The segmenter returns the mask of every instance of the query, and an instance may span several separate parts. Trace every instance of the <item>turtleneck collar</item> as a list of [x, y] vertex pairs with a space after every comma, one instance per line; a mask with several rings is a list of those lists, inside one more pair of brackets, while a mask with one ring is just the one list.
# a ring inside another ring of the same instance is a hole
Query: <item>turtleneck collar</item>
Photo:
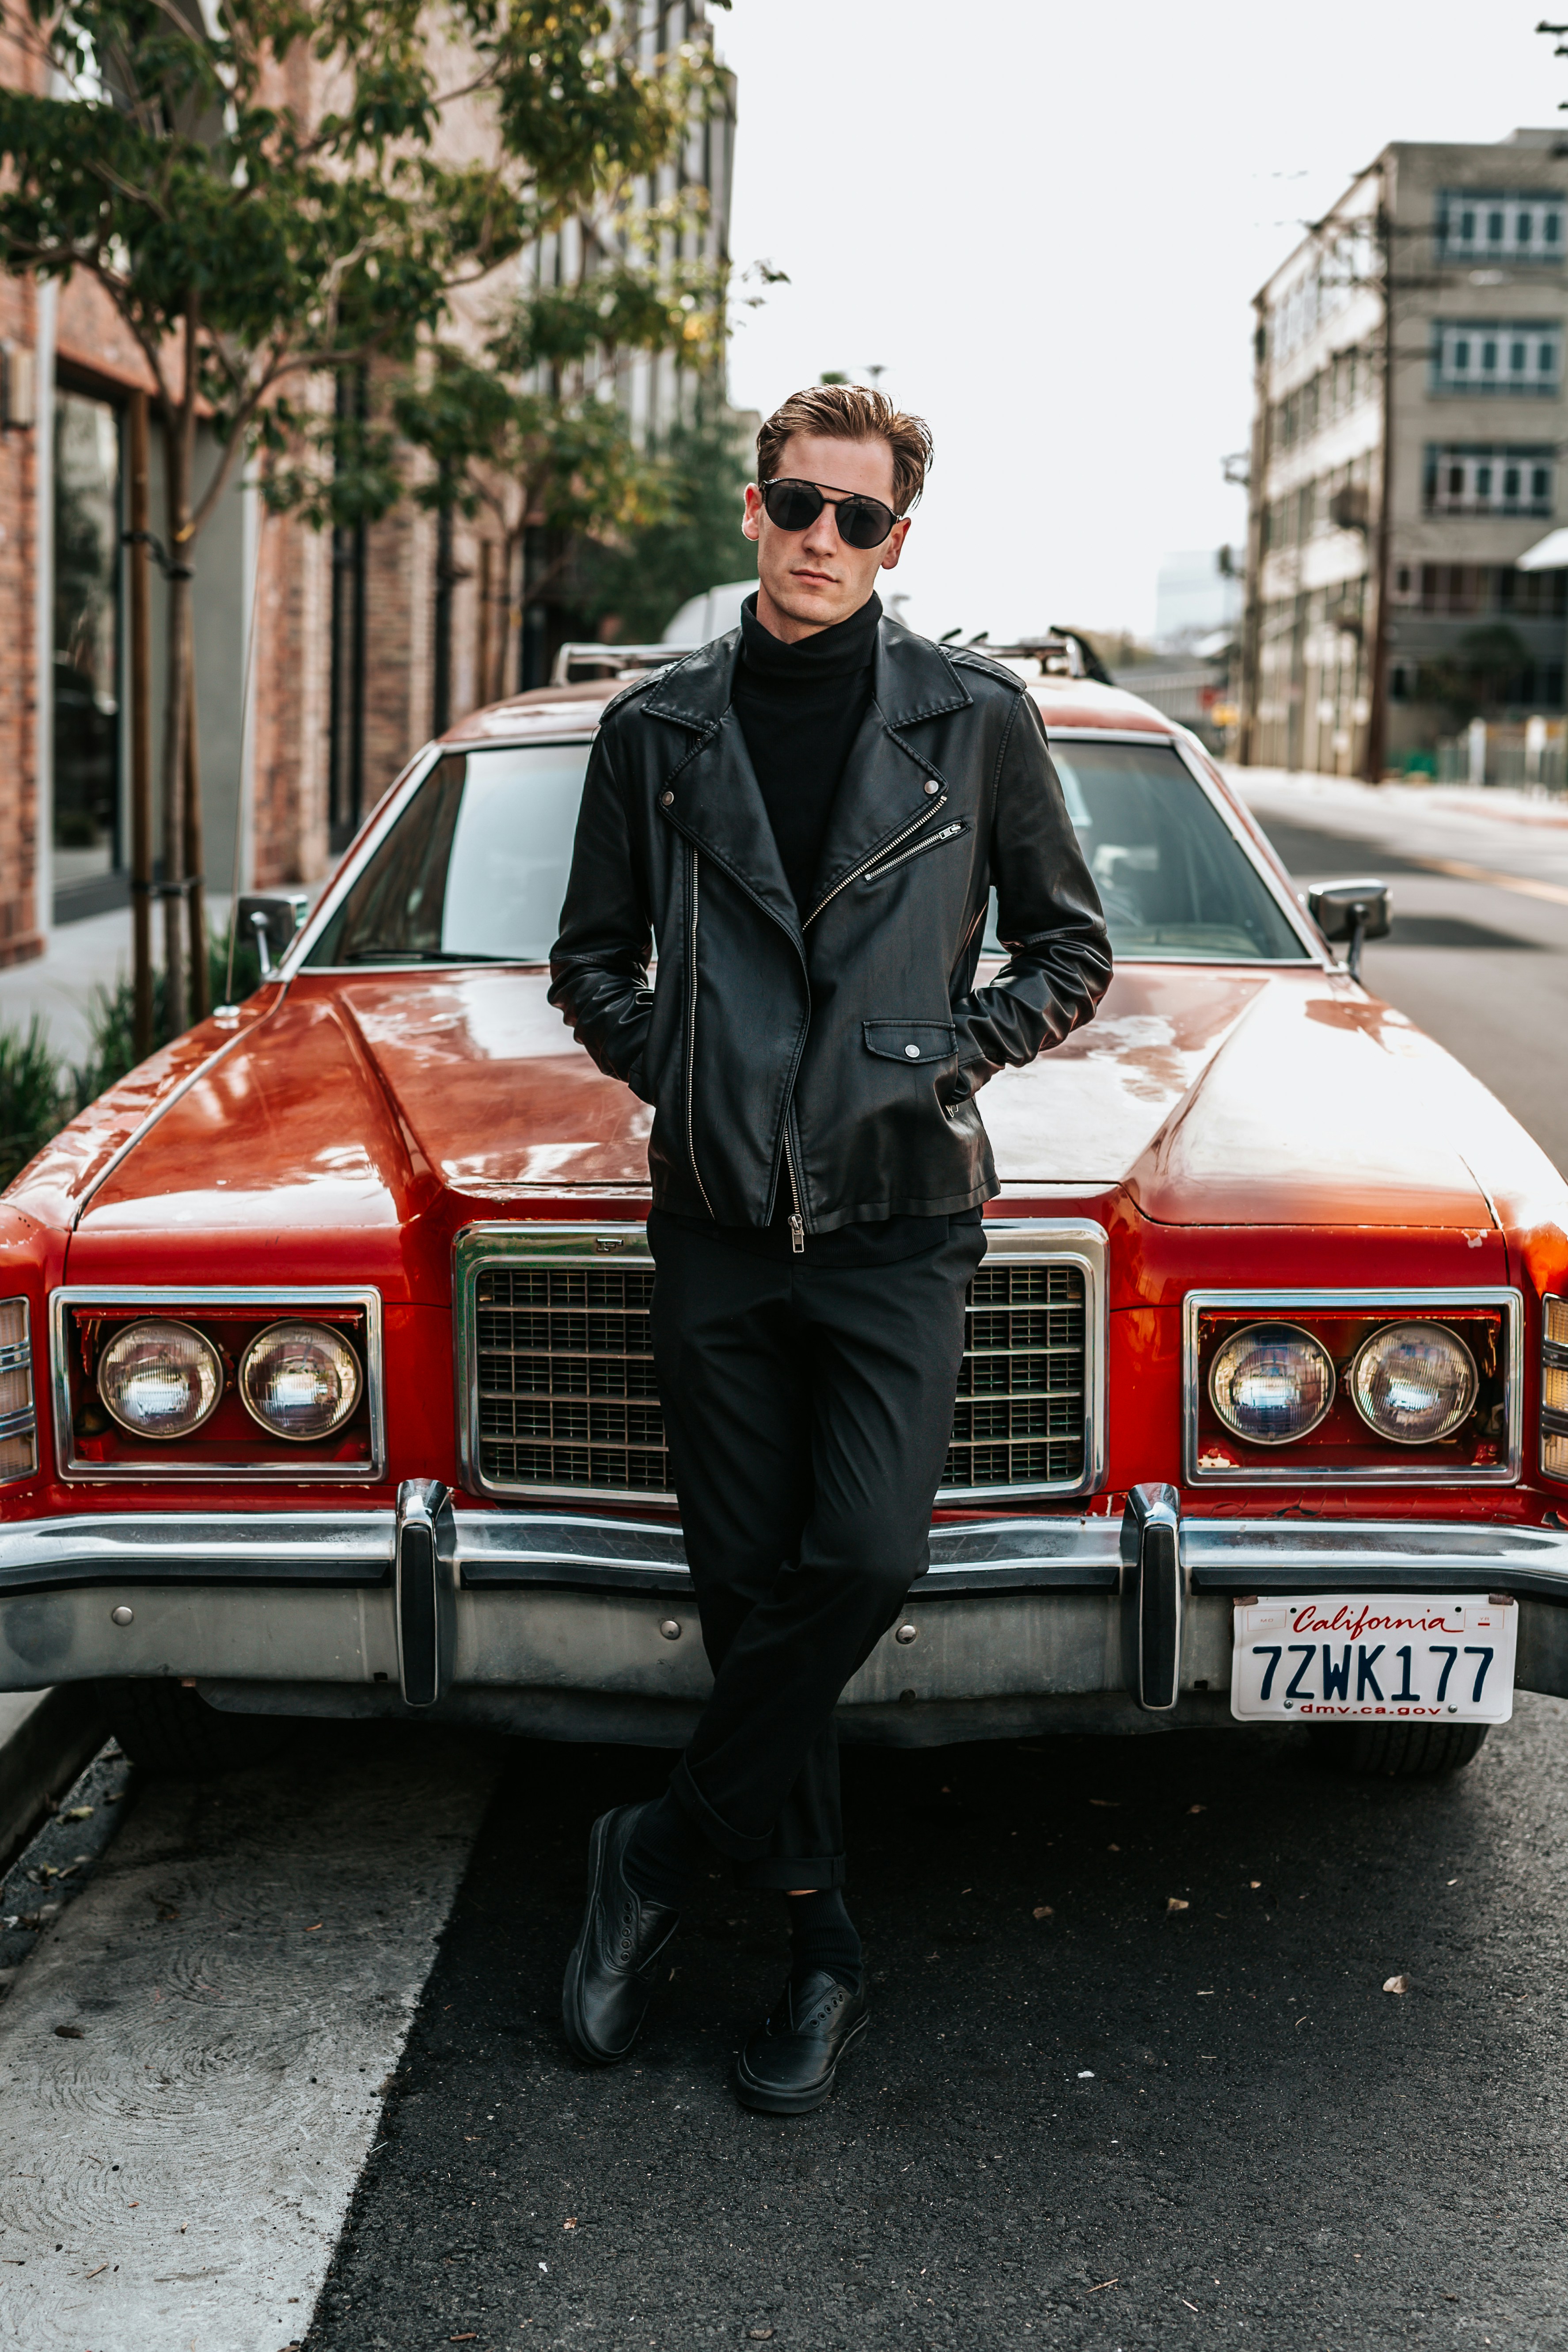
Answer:
[[746, 670], [769, 680], [811, 683], [835, 677], [853, 675], [869, 667], [874, 657], [877, 628], [884, 611], [875, 592], [861, 608], [843, 621], [792, 644], [777, 639], [757, 620], [755, 593], [742, 606], [742, 657]]

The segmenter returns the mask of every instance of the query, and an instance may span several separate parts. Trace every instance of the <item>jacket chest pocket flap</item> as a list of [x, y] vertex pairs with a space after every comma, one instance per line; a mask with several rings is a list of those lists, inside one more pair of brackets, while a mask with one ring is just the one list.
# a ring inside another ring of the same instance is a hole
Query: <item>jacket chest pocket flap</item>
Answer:
[[952, 1024], [925, 1021], [866, 1020], [862, 1025], [867, 1050], [878, 1056], [914, 1066], [944, 1062], [956, 1054], [956, 1030]]

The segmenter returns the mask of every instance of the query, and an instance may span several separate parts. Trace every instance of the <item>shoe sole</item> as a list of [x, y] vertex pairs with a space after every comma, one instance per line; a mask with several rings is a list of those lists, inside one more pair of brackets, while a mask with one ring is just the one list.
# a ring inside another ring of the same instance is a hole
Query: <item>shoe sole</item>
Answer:
[[590, 1842], [588, 1893], [580, 1933], [568, 1958], [563, 1989], [562, 2017], [563, 2034], [572, 2053], [584, 2063], [602, 2067], [621, 2063], [629, 2055], [636, 2038], [622, 2051], [611, 2053], [599, 2049], [583, 2032], [579, 2021], [581, 2011], [581, 1979], [587, 1938], [587, 1925], [596, 1905], [605, 1868], [609, 1833], [606, 1816], [595, 1822]]
[[790, 2093], [778, 2091], [758, 2082], [746, 2072], [743, 2052], [737, 2063], [736, 2074], [737, 2090], [741, 2104], [750, 2111], [768, 2114], [796, 2115], [814, 2112], [827, 2102], [836, 2085], [838, 2070], [870, 2021], [868, 2017], [863, 2017], [849, 2032], [823, 2084], [810, 2092]]

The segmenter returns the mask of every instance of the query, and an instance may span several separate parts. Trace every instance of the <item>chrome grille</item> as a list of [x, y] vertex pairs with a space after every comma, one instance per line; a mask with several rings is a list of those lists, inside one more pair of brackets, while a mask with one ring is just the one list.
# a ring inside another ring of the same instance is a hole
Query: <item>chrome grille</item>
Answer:
[[548, 1486], [649, 1494], [668, 1491], [669, 1482], [662, 1419], [655, 1386], [648, 1319], [653, 1281], [652, 1268], [513, 1265], [481, 1269], [476, 1283], [475, 1333], [479, 1351], [478, 1427], [481, 1475], [497, 1486]]
[[[649, 1320], [654, 1269], [641, 1247], [619, 1263], [569, 1262], [564, 1237], [530, 1261], [514, 1242], [505, 1257], [474, 1255], [459, 1270], [459, 1349], [465, 1355], [469, 1462], [482, 1487], [491, 1492], [672, 1496], [672, 1485], [654, 1372]], [[952, 1438], [940, 1486], [941, 1500], [1079, 1488], [1089, 1475], [1089, 1283], [1080, 1259], [1032, 1259], [997, 1250], [972, 1283]]]
[[942, 1489], [999, 1487], [1078, 1482], [1085, 1463], [1085, 1277], [1077, 1265], [1003, 1264], [982, 1265], [971, 1285], [964, 1357], [961, 1370], [953, 1434], [941, 1484]]

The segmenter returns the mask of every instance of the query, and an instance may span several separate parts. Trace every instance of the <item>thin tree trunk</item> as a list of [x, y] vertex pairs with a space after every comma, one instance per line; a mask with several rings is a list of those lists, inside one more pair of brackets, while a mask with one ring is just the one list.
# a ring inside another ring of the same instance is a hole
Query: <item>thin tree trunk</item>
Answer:
[[187, 309], [184, 324], [184, 372], [182, 401], [175, 413], [164, 413], [169, 562], [164, 731], [163, 766], [165, 941], [167, 1016], [172, 1035], [181, 1034], [189, 1024], [182, 904], [184, 871], [186, 747], [190, 689], [191, 601], [191, 508], [195, 415], [195, 319], [194, 304]]
[[193, 1020], [205, 1019], [211, 1009], [205, 907], [204, 831], [199, 757], [199, 740], [193, 614], [191, 617], [193, 642], [188, 650], [188, 689], [184, 773], [184, 849], [187, 886], [186, 896], [189, 942], [191, 1013]]
[[132, 540], [129, 551], [131, 684], [132, 966], [133, 970], [133, 1041], [137, 1060], [144, 1059], [153, 1049], [153, 988], [152, 965], [153, 848], [150, 587], [150, 561], [147, 536], [150, 528], [148, 395], [137, 391], [130, 401], [130, 484], [129, 520]]

